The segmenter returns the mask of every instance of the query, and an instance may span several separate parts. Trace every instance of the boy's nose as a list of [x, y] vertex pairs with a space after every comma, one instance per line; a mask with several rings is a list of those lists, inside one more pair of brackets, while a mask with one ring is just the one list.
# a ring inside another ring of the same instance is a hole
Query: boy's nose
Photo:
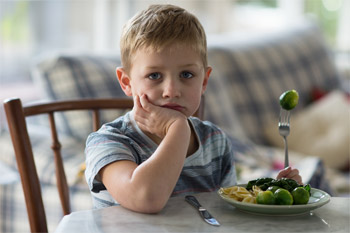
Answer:
[[163, 94], [163, 98], [172, 98], [179, 97], [181, 92], [180, 90], [180, 86], [176, 81], [170, 80], [164, 84]]

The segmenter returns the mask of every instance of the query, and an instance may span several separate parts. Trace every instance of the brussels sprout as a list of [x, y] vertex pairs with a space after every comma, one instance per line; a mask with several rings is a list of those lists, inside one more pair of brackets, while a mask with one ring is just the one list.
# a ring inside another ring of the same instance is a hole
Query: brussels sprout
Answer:
[[298, 103], [299, 97], [298, 92], [295, 90], [290, 90], [285, 92], [280, 96], [279, 100], [281, 107], [286, 110], [290, 110], [294, 108], [295, 108]]

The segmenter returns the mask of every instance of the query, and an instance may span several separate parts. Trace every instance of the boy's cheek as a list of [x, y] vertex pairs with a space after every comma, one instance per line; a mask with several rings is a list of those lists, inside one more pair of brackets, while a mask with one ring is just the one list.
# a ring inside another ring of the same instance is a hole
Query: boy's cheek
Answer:
[[150, 99], [148, 94], [147, 96], [147, 92], [144, 91], [140, 91], [136, 93], [140, 98], [143, 97], [149, 102], [150, 102]]
[[145, 100], [146, 98], [147, 103], [157, 106], [156, 102], [152, 100], [149, 96], [150, 95], [144, 94], [145, 96]]

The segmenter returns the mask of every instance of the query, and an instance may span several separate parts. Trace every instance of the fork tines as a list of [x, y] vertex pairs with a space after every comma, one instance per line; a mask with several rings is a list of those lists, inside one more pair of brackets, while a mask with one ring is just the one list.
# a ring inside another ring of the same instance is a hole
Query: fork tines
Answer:
[[282, 108], [281, 107], [279, 118], [279, 124], [277, 125], [282, 126], [289, 126], [290, 124], [290, 111], [286, 110]]

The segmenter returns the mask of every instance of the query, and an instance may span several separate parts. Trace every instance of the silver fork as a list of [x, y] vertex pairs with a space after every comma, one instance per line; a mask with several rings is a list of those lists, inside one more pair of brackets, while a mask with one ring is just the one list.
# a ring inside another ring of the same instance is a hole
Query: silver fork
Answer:
[[281, 108], [280, 111], [278, 127], [279, 129], [279, 133], [282, 137], [283, 135], [285, 150], [285, 159], [284, 166], [285, 168], [289, 166], [288, 150], [287, 137], [289, 135], [290, 131], [290, 111]]

